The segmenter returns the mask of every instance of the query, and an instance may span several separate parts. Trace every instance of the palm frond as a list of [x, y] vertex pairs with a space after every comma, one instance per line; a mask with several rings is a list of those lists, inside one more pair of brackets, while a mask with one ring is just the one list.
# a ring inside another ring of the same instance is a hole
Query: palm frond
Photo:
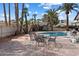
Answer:
[[79, 12], [79, 10], [75, 9], [72, 9], [76, 12]]
[[78, 4], [74, 3], [63, 3], [60, 9], [61, 11], [65, 11], [72, 12], [70, 11], [76, 8], [79, 8]]

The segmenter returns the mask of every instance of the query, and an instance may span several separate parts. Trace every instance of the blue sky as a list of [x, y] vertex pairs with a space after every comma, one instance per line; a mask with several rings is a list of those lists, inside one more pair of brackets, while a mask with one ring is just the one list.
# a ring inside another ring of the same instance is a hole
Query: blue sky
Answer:
[[[37, 14], [37, 18], [42, 18], [42, 15], [45, 14], [48, 9], [54, 9], [55, 7], [55, 9], [59, 7], [61, 4], [62, 3], [56, 4], [58, 3], [27, 3], [29, 4], [25, 4], [25, 7], [29, 8], [28, 9], [29, 14], [28, 19], [32, 18], [32, 15], [36, 13]], [[15, 13], [14, 4], [11, 3], [11, 19], [15, 19], [15, 15], [14, 17]], [[3, 6], [1, 2], [0, 5], [0, 20], [4, 20]], [[70, 23], [71, 22], [72, 22], [77, 13], [75, 11], [71, 11], [73, 12], [69, 14]], [[60, 19], [65, 20], [66, 20], [65, 12], [61, 12], [59, 15], [59, 19], [62, 20]], [[22, 4], [20, 2], [19, 4], [19, 16], [20, 16], [22, 8]], [[8, 4], [6, 2], [6, 6], [7, 18], [8, 16]], [[58, 12], [59, 12], [59, 11], [58, 10]]]

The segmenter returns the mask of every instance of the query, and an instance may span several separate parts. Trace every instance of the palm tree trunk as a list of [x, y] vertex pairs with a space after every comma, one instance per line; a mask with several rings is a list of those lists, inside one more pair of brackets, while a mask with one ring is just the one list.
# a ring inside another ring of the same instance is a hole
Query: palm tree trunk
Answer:
[[24, 3], [22, 5], [22, 9], [21, 20], [22, 18], [20, 30], [21, 32], [23, 28], [22, 29], [23, 23], [24, 19], [23, 21], [23, 15]]
[[18, 3], [15, 3], [15, 14], [16, 22], [17, 30], [17, 34], [19, 31], [19, 19], [18, 8]]
[[53, 25], [54, 24], [51, 24], [52, 30], [53, 31], [54, 30]]
[[69, 19], [68, 14], [66, 14], [67, 20], [67, 26], [66, 30], [68, 31], [69, 29]]
[[11, 25], [11, 19], [10, 8], [10, 2], [9, 4], [9, 25]]
[[51, 29], [53, 32], [53, 26], [51, 22], [50, 23]]
[[51, 17], [49, 17], [50, 23], [51, 30], [53, 31], [53, 26], [51, 22], [52, 22], [51, 19]]
[[25, 17], [26, 29], [26, 35], [28, 32], [28, 26], [27, 19], [27, 15], [25, 13]]
[[36, 24], [36, 15], [34, 18]]
[[5, 3], [3, 3], [4, 15], [5, 20], [5, 24], [8, 25], [7, 22], [7, 17], [6, 12]]

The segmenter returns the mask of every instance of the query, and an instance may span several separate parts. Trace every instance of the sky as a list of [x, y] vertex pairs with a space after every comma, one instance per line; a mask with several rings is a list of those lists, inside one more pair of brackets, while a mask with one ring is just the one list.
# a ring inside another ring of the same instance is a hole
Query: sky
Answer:
[[[28, 19], [30, 19], [34, 16], [31, 15], [36, 14], [37, 14], [37, 19], [41, 19], [43, 15], [44, 14], [45, 14], [48, 9], [54, 9], [55, 7], [55, 9], [59, 7], [59, 6], [63, 4], [61, 3], [26, 3], [25, 6], [26, 7], [28, 8], [28, 12], [29, 14]], [[4, 20], [4, 16], [3, 5], [4, 4], [0, 3], [0, 21], [3, 20]], [[15, 8], [13, 3], [9, 4], [12, 6], [10, 6], [11, 10], [11, 19], [15, 19], [15, 9], [13, 8]], [[72, 22], [73, 22], [74, 19], [77, 14], [77, 12], [73, 11], [69, 14], [69, 21]], [[66, 17], [65, 12], [62, 12], [58, 14], [60, 20], [66, 20]], [[21, 15], [22, 5], [23, 4], [19, 3], [19, 18]], [[8, 3], [6, 3], [6, 12], [8, 18]], [[58, 10], [57, 12], [59, 12]]]

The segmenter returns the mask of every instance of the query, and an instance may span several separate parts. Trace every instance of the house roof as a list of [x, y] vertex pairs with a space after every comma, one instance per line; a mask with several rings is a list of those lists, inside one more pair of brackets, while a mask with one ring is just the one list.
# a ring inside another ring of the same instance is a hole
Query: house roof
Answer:
[[75, 20], [79, 20], [79, 11], [74, 19]]

